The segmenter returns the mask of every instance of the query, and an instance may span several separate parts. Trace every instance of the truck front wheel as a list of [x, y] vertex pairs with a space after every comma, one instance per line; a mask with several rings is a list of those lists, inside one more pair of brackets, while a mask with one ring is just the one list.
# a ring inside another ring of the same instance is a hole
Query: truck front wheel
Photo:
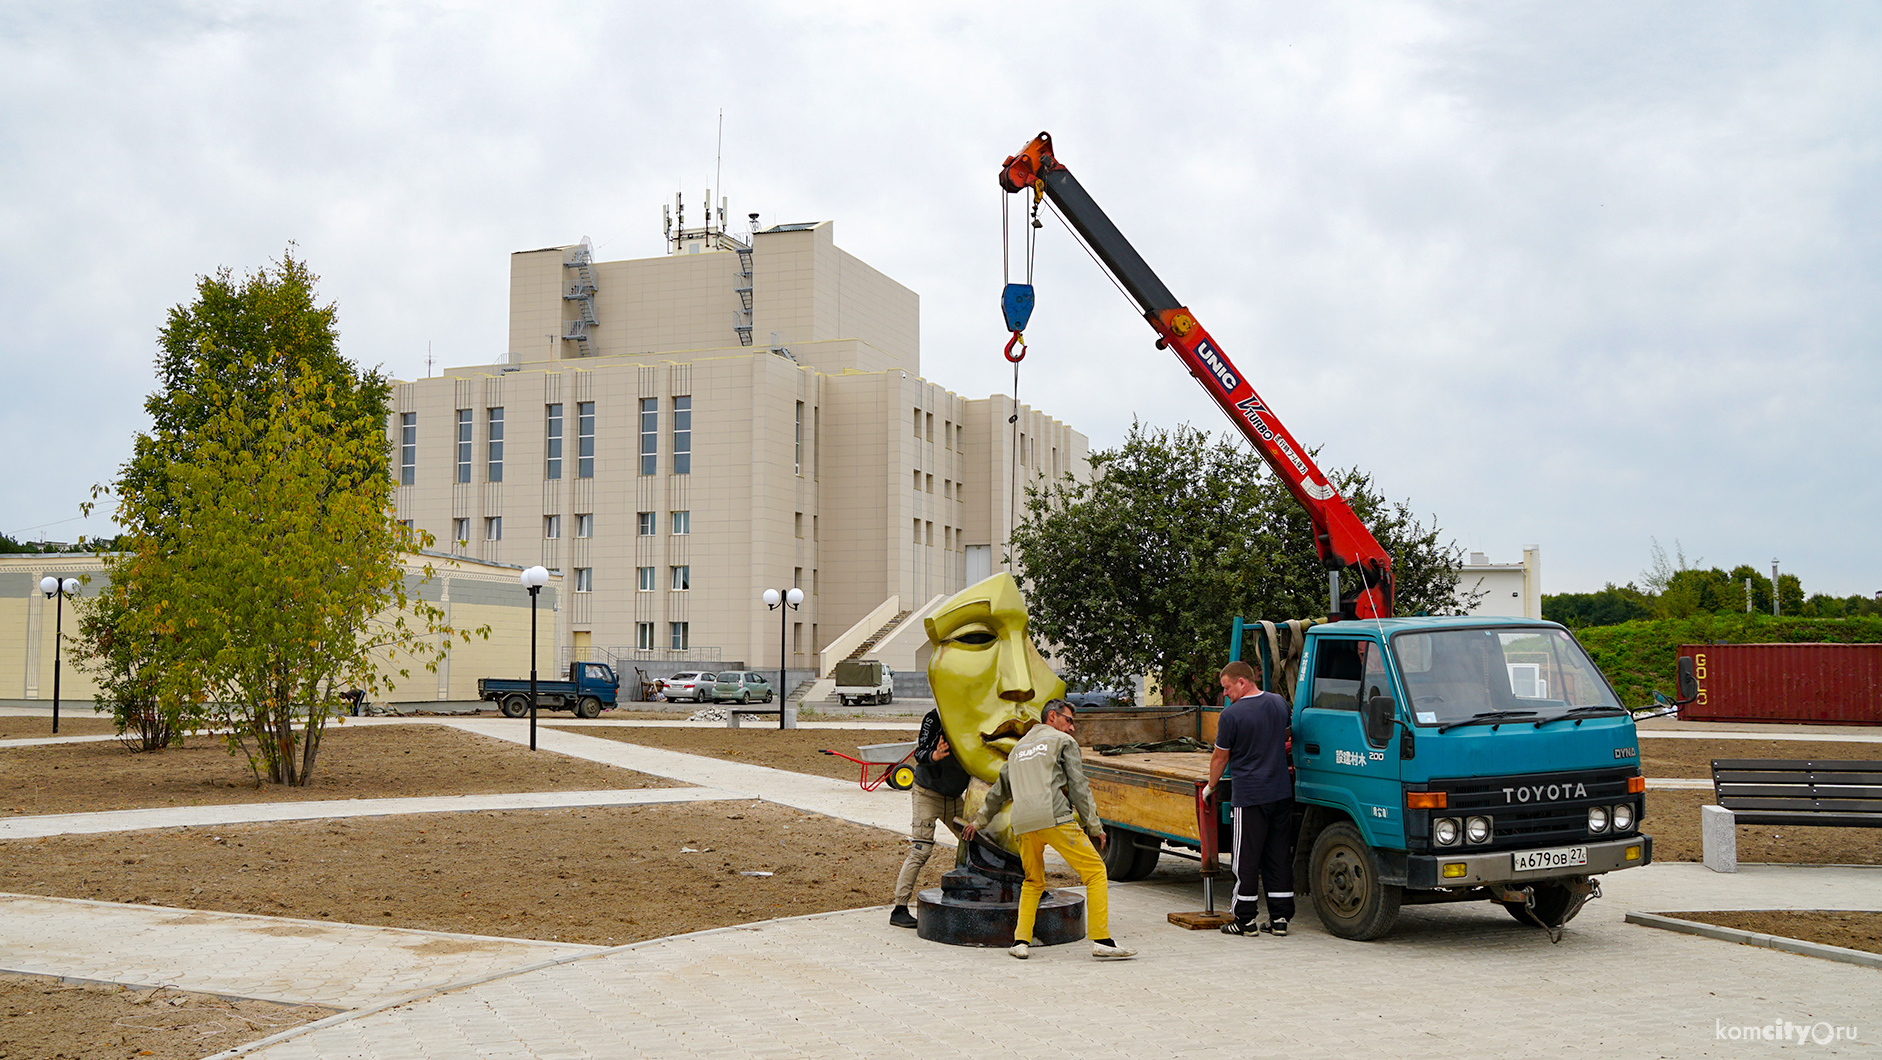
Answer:
[[590, 696], [579, 699], [575, 712], [578, 717], [584, 719], [594, 719], [599, 717], [602, 707], [598, 698]]
[[503, 716], [510, 718], [520, 718], [526, 716], [529, 710], [529, 700], [527, 696], [516, 694], [503, 698], [500, 704], [500, 709]]
[[1107, 878], [1118, 882], [1133, 882], [1147, 877], [1155, 870], [1161, 851], [1161, 844], [1148, 836], [1141, 837], [1135, 832], [1119, 828], [1110, 828], [1107, 833], [1109, 837], [1101, 856], [1106, 868]]
[[1378, 858], [1353, 825], [1343, 821], [1326, 827], [1316, 838], [1311, 857], [1311, 895], [1321, 923], [1335, 936], [1356, 940], [1371, 940], [1385, 935], [1392, 927], [1402, 899], [1402, 887], [1382, 882]]

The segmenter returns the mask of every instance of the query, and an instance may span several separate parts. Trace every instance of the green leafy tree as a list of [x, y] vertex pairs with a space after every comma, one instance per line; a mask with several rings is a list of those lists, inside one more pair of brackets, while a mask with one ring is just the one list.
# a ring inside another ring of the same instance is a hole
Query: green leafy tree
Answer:
[[141, 436], [116, 486], [122, 557], [112, 568], [115, 611], [105, 615], [120, 641], [94, 637], [94, 652], [140, 691], [155, 689], [171, 703], [207, 702], [208, 719], [227, 728], [231, 753], [244, 753], [258, 780], [303, 785], [314, 775], [325, 724], [352, 686], [379, 693], [410, 670], [387, 659], [411, 660], [433, 671], [454, 637], [469, 637], [444, 625], [442, 611], [409, 594], [400, 553], [426, 543], [393, 519], [386, 419], [390, 390], [377, 372], [361, 373], [337, 353], [336, 308], [315, 304], [313, 274], [291, 256], [236, 283], [227, 270], [199, 281], [197, 302], [172, 310], [161, 338], [160, 389], [148, 402], [154, 430]]
[[1574, 629], [1603, 626], [1653, 617], [1654, 613], [1653, 600], [1631, 583], [1621, 588], [1609, 583], [1597, 593], [1544, 595], [1542, 603], [1542, 614], [1545, 619], [1561, 623]]
[[[1035, 632], [1058, 649], [1060, 669], [1072, 680], [1112, 687], [1142, 672], [1157, 672], [1188, 702], [1213, 702], [1232, 617], [1264, 618], [1319, 617], [1327, 612], [1327, 576], [1318, 559], [1308, 516], [1279, 480], [1243, 447], [1185, 426], [1169, 431], [1134, 425], [1121, 447], [1092, 454], [1093, 479], [1082, 483], [1068, 478], [1029, 486], [1024, 517], [1012, 536], [1011, 555], [1024, 584]], [[1353, 470], [1332, 472], [1330, 479], [1394, 558], [1398, 612], [1454, 613], [1461, 549], [1418, 521], [1406, 504], [1384, 501], [1368, 475]]]

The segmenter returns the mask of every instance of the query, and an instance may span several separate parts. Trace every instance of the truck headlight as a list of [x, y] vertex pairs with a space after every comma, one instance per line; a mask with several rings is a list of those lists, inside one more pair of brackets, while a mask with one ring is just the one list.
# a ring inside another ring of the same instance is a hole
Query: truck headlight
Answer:
[[1491, 818], [1480, 816], [1473, 816], [1466, 819], [1464, 823], [1464, 836], [1467, 843], [1474, 844], [1481, 844], [1489, 842], [1493, 834], [1493, 824]]
[[1631, 829], [1634, 823], [1634, 811], [1631, 803], [1624, 803], [1613, 806], [1611, 816], [1612, 826], [1615, 831], [1626, 831]]
[[1459, 823], [1457, 819], [1451, 818], [1441, 818], [1433, 821], [1433, 838], [1438, 846], [1452, 846], [1457, 845], [1459, 838]]
[[1592, 806], [1588, 808], [1587, 821], [1587, 828], [1590, 833], [1604, 833], [1609, 829], [1609, 807], [1601, 806]]

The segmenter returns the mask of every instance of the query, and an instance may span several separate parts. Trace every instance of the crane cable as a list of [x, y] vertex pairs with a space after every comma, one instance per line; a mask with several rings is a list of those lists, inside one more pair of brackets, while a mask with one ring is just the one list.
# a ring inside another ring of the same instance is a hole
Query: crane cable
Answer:
[[1023, 330], [1030, 317], [1034, 301], [1032, 284], [1037, 232], [1043, 226], [1037, 214], [1044, 195], [1043, 182], [1034, 184], [1024, 241], [1025, 283], [1011, 283], [1010, 244], [1010, 205], [1007, 192], [1001, 191], [1003, 310], [1011, 335], [1002, 354], [1013, 366], [1012, 410], [1009, 416], [1012, 471], [1009, 484], [1009, 530], [1007, 542], [1010, 563], [1012, 532], [1018, 521], [1017, 489], [1021, 471], [1018, 421], [1019, 417], [1019, 369], [1026, 352]]

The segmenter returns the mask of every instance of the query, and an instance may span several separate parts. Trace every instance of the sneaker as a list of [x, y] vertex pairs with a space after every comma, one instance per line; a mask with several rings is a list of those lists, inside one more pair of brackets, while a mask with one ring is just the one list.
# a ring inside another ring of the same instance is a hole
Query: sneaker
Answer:
[[917, 918], [911, 915], [906, 906], [895, 906], [890, 915], [889, 922], [893, 927], [913, 929], [918, 926]]
[[1030, 954], [1030, 948], [1028, 943], [1024, 942], [1016, 942], [1009, 948], [1009, 953], [1012, 957], [1023, 960], [1028, 959]]
[[1136, 956], [1136, 951], [1114, 944], [1109, 944], [1094, 942], [1092, 952], [1093, 958], [1115, 960], [1125, 960]]
[[1278, 920], [1270, 920], [1269, 929], [1272, 934], [1277, 937], [1285, 937], [1288, 932], [1288, 921], [1284, 919]]
[[1257, 921], [1251, 919], [1246, 921], [1234, 920], [1221, 926], [1221, 932], [1228, 935], [1241, 936], [1255, 938], [1259, 936], [1259, 929]]

